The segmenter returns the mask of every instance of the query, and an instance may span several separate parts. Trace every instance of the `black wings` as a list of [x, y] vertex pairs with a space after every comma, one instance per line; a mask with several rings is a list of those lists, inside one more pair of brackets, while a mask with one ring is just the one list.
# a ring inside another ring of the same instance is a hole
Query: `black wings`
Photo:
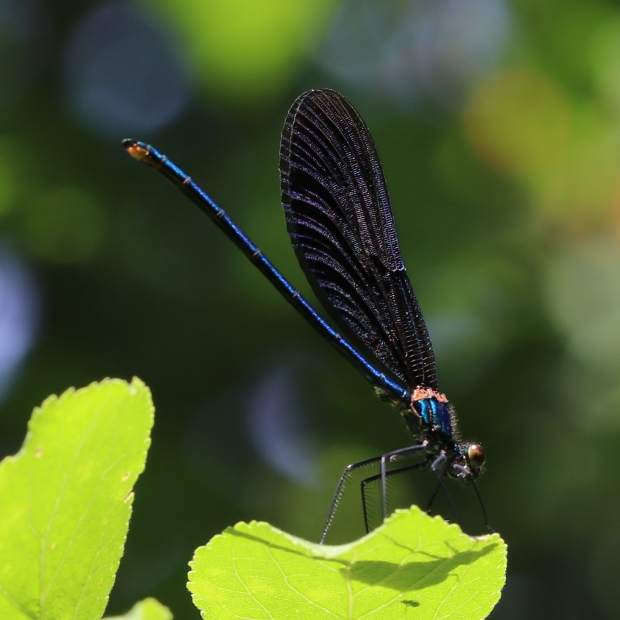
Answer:
[[358, 338], [388, 370], [412, 388], [421, 385], [437, 389], [437, 376], [433, 351], [425, 323], [402, 261], [386, 183], [373, 140], [362, 118], [346, 99], [333, 90], [311, 90], [299, 96], [288, 113], [282, 135], [280, 157], [282, 199], [293, 247], [313, 289], [339, 327]]

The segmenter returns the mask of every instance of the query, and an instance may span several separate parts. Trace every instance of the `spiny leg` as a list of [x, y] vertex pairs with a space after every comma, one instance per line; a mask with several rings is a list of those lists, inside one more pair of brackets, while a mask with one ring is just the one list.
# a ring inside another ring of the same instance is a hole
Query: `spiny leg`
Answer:
[[456, 521], [460, 523], [461, 519], [458, 509], [452, 497], [445, 486], [444, 481], [446, 474], [446, 469], [447, 459], [444, 453], [437, 457], [431, 465], [431, 471], [436, 474], [439, 484], [438, 486], [443, 490], [456, 517]]
[[351, 477], [352, 473], [359, 469], [378, 462], [383, 456], [378, 456], [358, 462], [350, 464], [345, 467], [337, 485], [330, 507], [322, 535], [319, 544], [323, 544], [333, 521], [337, 509], [345, 489], [345, 486]]
[[[367, 534], [370, 530], [367, 505], [366, 486], [382, 477], [380, 473], [368, 477], [362, 480], [360, 484], [362, 499], [363, 512], [366, 532]], [[422, 462], [392, 470], [387, 471], [387, 477], [400, 473], [423, 467], [427, 465], [427, 461]]]
[[444, 481], [440, 480], [437, 485], [427, 505], [426, 512], [428, 514], [430, 514], [430, 511], [433, 503], [436, 498], [439, 491], [443, 486], [443, 482]]
[[453, 467], [469, 478], [471, 482], [473, 487], [482, 511], [485, 524], [486, 528], [491, 532], [495, 533], [495, 531], [490, 525], [488, 521], [486, 510], [475, 479], [467, 469], [460, 465], [456, 464]]
[[387, 478], [388, 474], [387, 465], [388, 462], [394, 462], [398, 460], [426, 450], [426, 446], [422, 444], [417, 444], [419, 445], [410, 446], [393, 451], [389, 453], [385, 454], [380, 457], [381, 463], [381, 470], [382, 500], [382, 517], [384, 521], [387, 514]]

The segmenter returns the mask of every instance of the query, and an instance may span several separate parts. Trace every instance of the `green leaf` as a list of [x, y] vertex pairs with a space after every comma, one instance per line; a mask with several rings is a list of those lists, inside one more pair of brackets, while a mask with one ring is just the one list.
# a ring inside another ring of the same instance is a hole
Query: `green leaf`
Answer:
[[138, 603], [127, 613], [122, 616], [106, 617], [106, 620], [172, 620], [173, 616], [170, 610], [153, 598], [148, 598]]
[[302, 540], [261, 522], [239, 523], [197, 550], [192, 561], [188, 587], [204, 618], [229, 619], [235, 618], [256, 619], [353, 619], [382, 620], [412, 618], [417, 620], [446, 618], [474, 620], [486, 617], [499, 599], [505, 579], [506, 545], [498, 534], [473, 538], [464, 534], [457, 525], [447, 523], [439, 517], [431, 518], [414, 506], [407, 510], [398, 510], [379, 528], [357, 541], [346, 545], [323, 546]]
[[24, 446], [16, 456], [3, 459], [0, 467], [0, 618], [23, 619], [99, 619], [103, 614], [124, 547], [133, 498], [132, 486], [144, 468], [153, 418], [153, 406], [148, 388], [136, 378], [130, 385], [121, 380], [109, 379], [79, 390], [69, 390], [59, 397], [52, 396], [33, 412]]

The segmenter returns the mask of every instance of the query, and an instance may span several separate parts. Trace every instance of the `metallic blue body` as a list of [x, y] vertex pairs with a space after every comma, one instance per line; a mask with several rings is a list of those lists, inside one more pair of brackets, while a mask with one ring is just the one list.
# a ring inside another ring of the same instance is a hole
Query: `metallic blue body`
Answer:
[[449, 404], [446, 402], [440, 402], [436, 397], [432, 397], [416, 401], [417, 406], [416, 409], [426, 424], [437, 428], [447, 436], [451, 437], [453, 432], [452, 423], [452, 417]]
[[[354, 470], [373, 464], [380, 464], [381, 472], [362, 481], [362, 495], [366, 528], [369, 532], [369, 523], [366, 505], [365, 484], [381, 478], [383, 518], [387, 513], [387, 479], [390, 475], [428, 465], [440, 477], [447, 475], [474, 484], [482, 466], [484, 461], [484, 452], [478, 444], [457, 444], [454, 435], [458, 435], [453, 411], [445, 395], [437, 391], [436, 379], [428, 385], [409, 386], [397, 378], [389, 377], [336, 331], [324, 320], [214, 201], [179, 168], [151, 146], [134, 140], [125, 140], [123, 144], [131, 156], [154, 168], [186, 194], [232, 241], [281, 294], [334, 348], [351, 362], [373, 386], [378, 395], [398, 408], [415, 440], [414, 445], [349, 465], [345, 469], [335, 492], [321, 540], [324, 541], [349, 477]], [[394, 469], [388, 467], [400, 460], [417, 457], [419, 462]]]
[[283, 296], [326, 340], [358, 369], [374, 387], [379, 396], [401, 407], [409, 407], [411, 396], [409, 390], [403, 385], [387, 377], [383, 372], [370, 362], [354, 347], [324, 320], [242, 231], [210, 197], [179, 168], [153, 147], [145, 143], [132, 140], [125, 140], [124, 145], [138, 154], [137, 158], [156, 169], [183, 191], [233, 242], [246, 256], [267, 278]]

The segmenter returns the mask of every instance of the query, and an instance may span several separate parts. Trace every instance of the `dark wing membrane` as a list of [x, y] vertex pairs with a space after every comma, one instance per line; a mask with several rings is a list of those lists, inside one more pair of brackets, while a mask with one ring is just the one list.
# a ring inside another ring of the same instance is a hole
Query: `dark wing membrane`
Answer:
[[421, 385], [438, 389], [434, 355], [425, 323], [402, 261], [386, 183], [374, 143], [368, 129], [358, 113], [345, 98], [332, 90], [314, 90], [302, 94], [291, 107], [285, 123], [281, 143], [280, 162], [282, 197], [289, 233], [297, 256], [315, 292], [339, 327], [358, 338], [388, 370], [412, 388]]

